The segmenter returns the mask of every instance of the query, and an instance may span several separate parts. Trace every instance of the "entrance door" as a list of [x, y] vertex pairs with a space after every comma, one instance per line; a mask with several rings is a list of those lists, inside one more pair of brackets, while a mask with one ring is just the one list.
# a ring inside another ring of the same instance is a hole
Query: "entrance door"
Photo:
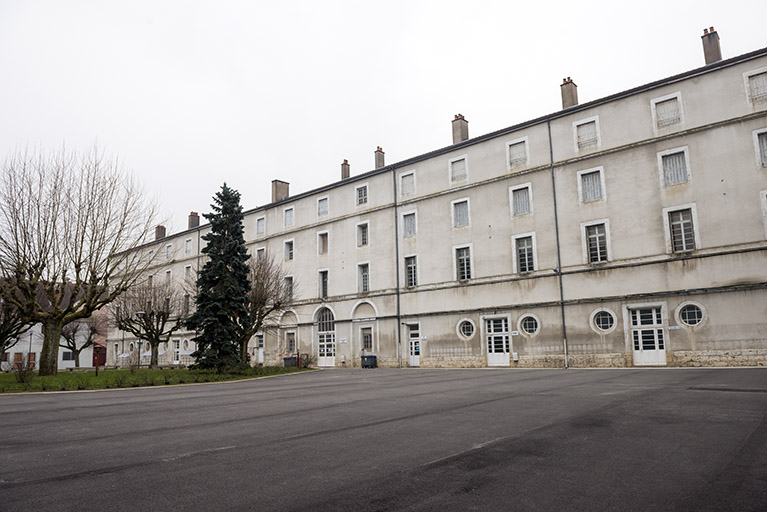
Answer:
[[409, 354], [409, 366], [414, 367], [420, 367], [420, 330], [418, 324], [409, 324], [408, 326]]
[[320, 333], [318, 339], [318, 366], [328, 366], [332, 367], [335, 366], [335, 333]]
[[657, 306], [630, 310], [631, 331], [633, 350], [634, 365], [666, 365], [666, 359], [664, 333], [661, 308]]
[[256, 334], [256, 364], [264, 364], [264, 334]]
[[509, 366], [509, 322], [507, 317], [501, 318], [485, 319], [487, 350], [487, 362], [488, 366]]

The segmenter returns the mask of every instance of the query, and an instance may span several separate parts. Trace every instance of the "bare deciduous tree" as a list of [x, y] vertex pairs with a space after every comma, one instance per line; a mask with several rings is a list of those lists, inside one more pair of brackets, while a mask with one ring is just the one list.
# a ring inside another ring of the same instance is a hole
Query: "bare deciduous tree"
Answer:
[[62, 339], [59, 346], [72, 352], [76, 368], [80, 367], [80, 353], [87, 348], [94, 346], [97, 337], [106, 335], [106, 320], [104, 311], [96, 311], [89, 319], [78, 320], [65, 325], [62, 329]]
[[8, 157], [4, 162], [0, 179], [0, 270], [2, 277], [0, 292], [5, 301], [16, 306], [25, 320], [42, 324], [44, 341], [40, 362], [40, 375], [57, 374], [58, 351], [62, 328], [70, 322], [89, 317], [93, 312], [111, 302], [134, 283], [150, 262], [132, 250], [148, 241], [155, 218], [155, 207], [147, 203], [143, 191], [115, 160], [107, 160], [98, 149], [81, 156], [64, 150], [52, 155], [39, 151], [20, 151]]
[[168, 342], [173, 333], [181, 328], [185, 310], [185, 301], [182, 289], [173, 283], [168, 282], [160, 284], [147, 284], [135, 285], [118, 297], [111, 306], [114, 324], [118, 329], [129, 332], [139, 339], [146, 340], [151, 348], [151, 354], [150, 365], [154, 366], [158, 365], [158, 354], [160, 343]]
[[247, 297], [247, 307], [248, 315], [243, 318], [238, 318], [238, 341], [241, 361], [247, 361], [247, 348], [249, 340], [262, 329], [265, 324], [282, 311], [292, 302], [295, 291], [295, 284], [280, 265], [270, 255], [262, 255], [248, 260], [249, 270], [250, 290]]
[[24, 321], [20, 316], [18, 309], [12, 304], [7, 303], [0, 298], [0, 362], [5, 361], [7, 351], [15, 346], [19, 340], [19, 336], [29, 330], [33, 326], [28, 322]]

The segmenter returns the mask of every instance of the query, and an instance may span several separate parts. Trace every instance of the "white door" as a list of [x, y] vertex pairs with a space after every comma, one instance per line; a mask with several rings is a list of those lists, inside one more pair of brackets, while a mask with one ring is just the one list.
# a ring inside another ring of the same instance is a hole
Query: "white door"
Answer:
[[408, 326], [409, 354], [409, 366], [414, 367], [420, 367], [420, 330], [418, 324], [409, 324]]
[[665, 342], [661, 307], [649, 307], [630, 310], [631, 332], [633, 347], [634, 365], [638, 366], [647, 365], [666, 365]]
[[317, 365], [323, 367], [335, 367], [335, 333], [320, 333], [318, 336], [318, 358]]
[[509, 366], [509, 345], [509, 322], [507, 317], [501, 318], [485, 319], [487, 351], [487, 362], [488, 366]]
[[256, 352], [256, 363], [260, 364], [264, 364], [264, 334], [256, 334], [256, 342], [257, 347]]

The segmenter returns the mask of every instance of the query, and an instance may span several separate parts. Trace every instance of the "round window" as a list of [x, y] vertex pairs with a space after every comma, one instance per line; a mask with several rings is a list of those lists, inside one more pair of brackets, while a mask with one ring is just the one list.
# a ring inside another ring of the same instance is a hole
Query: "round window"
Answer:
[[594, 318], [594, 322], [597, 328], [603, 331], [609, 330], [614, 326], [615, 320], [613, 316], [609, 312], [605, 311], [601, 311], [596, 314]]
[[467, 321], [462, 321], [459, 326], [459, 331], [464, 337], [469, 338], [473, 336], [474, 332], [474, 326], [471, 322]]
[[703, 317], [703, 313], [700, 307], [696, 305], [692, 304], [688, 304], [682, 308], [679, 314], [681, 321], [685, 324], [689, 326], [693, 326], [698, 324], [702, 321]]
[[530, 335], [535, 334], [538, 330], [538, 322], [536, 318], [532, 316], [527, 316], [522, 319], [521, 324], [522, 329], [526, 334]]

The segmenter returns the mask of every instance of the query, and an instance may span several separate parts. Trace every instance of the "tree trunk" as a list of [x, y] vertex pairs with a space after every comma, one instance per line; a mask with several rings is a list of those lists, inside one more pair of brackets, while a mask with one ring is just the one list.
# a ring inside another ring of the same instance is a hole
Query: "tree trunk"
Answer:
[[42, 376], [56, 375], [58, 367], [58, 358], [59, 346], [61, 339], [62, 326], [60, 321], [56, 320], [48, 320], [42, 324], [44, 338], [39, 365], [39, 375]]
[[74, 351], [73, 349], [73, 355], [75, 363], [75, 367], [78, 368], [80, 367], [80, 360], [79, 362], [80, 352], [78, 351]]
[[239, 343], [240, 360], [242, 364], [246, 364], [248, 361], [247, 356], [248, 340], [244, 340], [243, 342], [242, 339]]
[[154, 367], [158, 366], [158, 357], [159, 343], [151, 343], [151, 352], [150, 367]]

